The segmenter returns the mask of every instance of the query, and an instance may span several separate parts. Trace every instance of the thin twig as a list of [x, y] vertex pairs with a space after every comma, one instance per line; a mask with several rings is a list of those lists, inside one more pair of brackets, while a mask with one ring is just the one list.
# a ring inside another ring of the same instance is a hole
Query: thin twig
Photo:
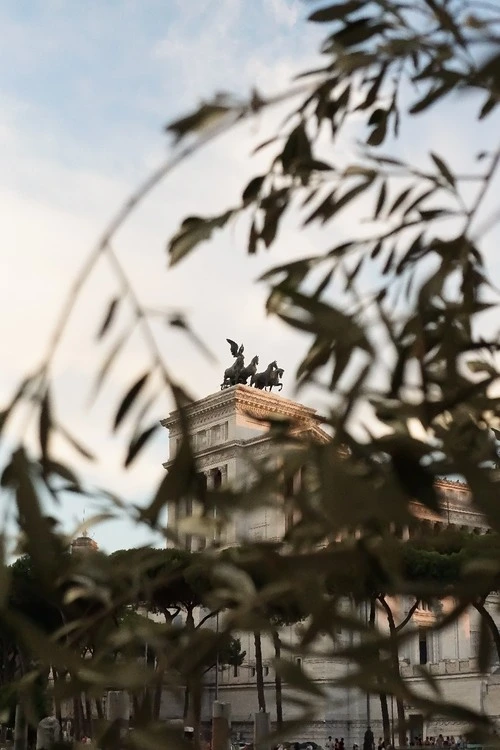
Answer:
[[500, 162], [500, 146], [494, 155], [489, 168], [484, 177], [483, 182], [476, 198], [472, 206], [468, 211], [465, 226], [463, 231], [464, 237], [470, 229], [472, 223], [480, 207]]
[[[193, 143], [180, 150], [160, 165], [139, 187], [122, 206], [109, 224], [95, 247], [90, 253], [77, 277], [72, 285], [64, 302], [57, 322], [50, 340], [41, 369], [46, 376], [67, 325], [77, 299], [100, 257], [104, 253], [111, 253], [110, 242], [114, 235], [125, 223], [133, 212], [144, 200], [171, 172], [188, 158], [220, 136], [225, 134], [243, 119], [254, 116], [264, 108], [278, 104], [310, 90], [313, 84], [309, 83], [287, 90], [265, 100], [259, 101], [259, 108], [254, 107], [251, 100], [246, 104], [228, 112], [223, 121], [209, 129]], [[140, 307], [139, 302], [136, 297], [136, 304]]]
[[165, 364], [150, 324], [147, 313], [142, 306], [133, 286], [130, 282], [124, 268], [109, 241], [108, 241], [103, 249], [106, 253], [108, 259], [121, 285], [124, 292], [128, 296], [135, 315], [141, 327], [146, 345], [149, 347], [154, 367], [159, 369], [166, 385], [172, 385], [173, 380]]

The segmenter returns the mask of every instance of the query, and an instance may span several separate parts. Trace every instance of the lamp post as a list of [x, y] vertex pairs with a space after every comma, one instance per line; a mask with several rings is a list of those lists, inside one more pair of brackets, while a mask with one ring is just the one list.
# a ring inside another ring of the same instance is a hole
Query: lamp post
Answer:
[[[367, 728], [371, 726], [371, 711], [370, 698], [370, 694], [367, 690], [366, 695], [366, 714]], [[369, 606], [368, 601], [365, 601], [365, 611], [366, 625], [369, 626]]]
[[395, 746], [395, 742], [394, 723], [394, 697], [391, 693], [391, 743], [393, 747]]
[[[215, 677], [215, 700], [218, 701], [219, 693], [219, 648], [217, 644], [216, 656]], [[216, 625], [217, 643], [218, 645], [219, 622], [219, 614], [217, 611], [216, 618]]]

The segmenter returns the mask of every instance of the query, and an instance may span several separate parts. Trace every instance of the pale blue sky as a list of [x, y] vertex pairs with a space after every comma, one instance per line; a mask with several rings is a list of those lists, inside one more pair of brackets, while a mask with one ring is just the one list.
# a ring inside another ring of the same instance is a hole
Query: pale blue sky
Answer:
[[[0, 396], [5, 399], [19, 376], [38, 363], [68, 285], [106, 221], [142, 177], [168, 153], [169, 143], [162, 126], [216, 91], [233, 90], [246, 96], [254, 83], [274, 93], [314, 54], [317, 31], [296, 22], [305, 9], [295, 0], [217, 0], [167, 0], [84, 2], [51, 0], [7, 1], [0, 6], [0, 117], [2, 224], [6, 273], [0, 281], [0, 296], [6, 325], [3, 334], [10, 356], [0, 376]], [[248, 299], [240, 320], [234, 315], [235, 299], [241, 304], [241, 283], [249, 284], [260, 268], [249, 270], [239, 261], [223, 269], [227, 282], [212, 265], [200, 275], [210, 284], [214, 273], [228, 299], [215, 290], [213, 310], [194, 310], [199, 294], [189, 296], [185, 276], [168, 278], [164, 245], [185, 213], [192, 212], [192, 202], [209, 204], [206, 210], [216, 210], [229, 201], [255, 167], [246, 163], [250, 145], [260, 133], [249, 128], [228, 140], [229, 162], [221, 166], [221, 147], [210, 150], [173, 179], [134, 220], [120, 250], [144, 298], [154, 305], [188, 308], [197, 314], [208, 343], [222, 360], [227, 359], [226, 336], [245, 338], [250, 351], [261, 337], [263, 290], [257, 304]], [[104, 348], [97, 353], [92, 336], [113, 285], [105, 272], [97, 275], [76, 314], [56, 369], [60, 414], [102, 456], [99, 468], [80, 468], [94, 480], [113, 487], [135, 502], [146, 502], [162, 474], [161, 462], [167, 458], [167, 434], [162, 435], [147, 457], [128, 475], [120, 470], [124, 440], [109, 437], [109, 420], [118, 395], [134, 376], [138, 361], [138, 343], [120, 362], [102, 399], [90, 413], [86, 407], [87, 392]], [[158, 331], [161, 343], [173, 356], [172, 368], [181, 379], [196, 367], [189, 384], [200, 397], [218, 388], [220, 366], [212, 368], [176, 334], [165, 341], [164, 330]], [[144, 542], [144, 535], [121, 524], [108, 524], [96, 530], [96, 539], [108, 549]], [[81, 519], [84, 505], [72, 499], [59, 512], [68, 524]], [[209, 190], [211, 175], [219, 171], [218, 191]], [[268, 336], [280, 341], [280, 329], [270, 327]], [[170, 405], [167, 397], [157, 416], [166, 416]], [[276, 350], [270, 346], [261, 356], [272, 360]], [[226, 252], [233, 246], [234, 234], [222, 244]], [[230, 328], [220, 327], [226, 317], [232, 318]]]
[[[254, 0], [247, 4], [234, 0], [196, 0], [187, 3], [176, 0], [117, 0], [77, 2], [50, 0], [6, 0], [0, 7], [2, 85], [2, 96], [30, 105], [27, 124], [39, 130], [42, 140], [48, 130], [82, 146], [83, 153], [79, 159], [97, 157], [100, 169], [106, 168], [101, 154], [106, 147], [109, 159], [130, 148], [130, 160], [134, 161], [141, 149], [136, 138], [157, 135], [162, 124], [214, 90], [234, 90], [252, 83], [258, 68], [303, 57], [313, 50], [305, 45], [312, 31], [304, 34], [304, 25], [295, 23], [304, 10], [296, 0]], [[57, 153], [60, 160], [71, 164], [72, 156], [69, 150]]]
[[[9, 352], [0, 374], [0, 398], [3, 402], [16, 380], [39, 362], [68, 285], [105, 223], [139, 181], [168, 154], [168, 141], [161, 127], [216, 91], [227, 90], [247, 94], [254, 82], [267, 94], [286, 86], [292, 74], [317, 62], [316, 50], [322, 29], [301, 22], [308, 5], [297, 0], [84, 0], [5, 0], [0, 6], [0, 226], [5, 273], [0, 276], [0, 309], [3, 350]], [[266, 290], [252, 282], [269, 264], [332, 246], [351, 228], [349, 216], [334, 232], [298, 234], [294, 221], [287, 221], [272, 254], [248, 260], [244, 251], [245, 226], [231, 227], [174, 272], [166, 270], [165, 243], [185, 214], [218, 212], [235, 199], [248, 179], [267, 163], [265, 155], [250, 161], [251, 147], [274, 132], [284, 111], [277, 111], [246, 124], [187, 163], [160, 188], [119, 235], [116, 246], [142, 298], [151, 305], [184, 309], [221, 363], [212, 367], [178, 334], [157, 328], [158, 340], [172, 368], [198, 398], [218, 389], [221, 370], [228, 364], [226, 336], [243, 341], [249, 356], [258, 353], [265, 364], [276, 357], [285, 370], [285, 395], [292, 395], [292, 373], [308, 343], [262, 313]], [[113, 338], [96, 348], [93, 336], [114, 286], [104, 266], [95, 276], [75, 314], [55, 368], [57, 383], [56, 405], [64, 419], [103, 459], [98, 468], [92, 469], [91, 478], [112, 487], [134, 502], [146, 502], [162, 473], [161, 462], [167, 458], [167, 434], [162, 435], [131, 473], [120, 470], [126, 431], [116, 439], [109, 436], [109, 424], [118, 396], [145, 367], [139, 343], [133, 345], [112, 370], [108, 387], [92, 411], [85, 406], [91, 380]], [[460, 100], [438, 115], [403, 127], [401, 151], [420, 164], [429, 148], [439, 151], [453, 164], [461, 160], [477, 130], [470, 116], [470, 100]], [[96, 531], [96, 540], [108, 549], [140, 543], [147, 537], [123, 524], [107, 524]], [[68, 525], [81, 518], [82, 505], [73, 500], [60, 511]], [[499, 131], [496, 117], [481, 132], [480, 149]], [[324, 408], [324, 399], [314, 393], [304, 395], [311, 404]], [[155, 415], [165, 416], [170, 406], [167, 397]], [[497, 235], [489, 237], [493, 252]]]

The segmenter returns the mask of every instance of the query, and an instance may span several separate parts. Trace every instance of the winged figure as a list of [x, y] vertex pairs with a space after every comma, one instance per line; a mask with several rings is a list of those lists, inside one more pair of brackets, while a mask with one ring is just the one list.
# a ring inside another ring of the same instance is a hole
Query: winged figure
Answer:
[[233, 365], [225, 370], [223, 381], [221, 385], [221, 390], [235, 385], [239, 383], [240, 375], [244, 367], [244, 345], [239, 345], [231, 339], [226, 339], [231, 348], [231, 353], [235, 359]]
[[228, 338], [225, 340], [230, 344], [231, 352], [232, 356], [236, 358], [237, 357], [242, 356], [244, 351], [244, 345], [239, 345], [234, 341]]

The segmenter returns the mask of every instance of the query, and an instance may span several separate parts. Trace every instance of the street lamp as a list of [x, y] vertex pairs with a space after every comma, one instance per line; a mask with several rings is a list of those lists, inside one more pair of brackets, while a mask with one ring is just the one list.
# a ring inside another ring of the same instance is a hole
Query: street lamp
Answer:
[[391, 742], [393, 748], [395, 745], [394, 721], [394, 697], [391, 693]]
[[215, 677], [215, 700], [218, 701], [219, 693], [219, 646], [218, 642], [219, 624], [219, 614], [217, 611], [216, 618], [216, 633], [217, 637], [216, 641], [217, 645], [216, 656], [216, 663], [215, 670], [216, 668]]

